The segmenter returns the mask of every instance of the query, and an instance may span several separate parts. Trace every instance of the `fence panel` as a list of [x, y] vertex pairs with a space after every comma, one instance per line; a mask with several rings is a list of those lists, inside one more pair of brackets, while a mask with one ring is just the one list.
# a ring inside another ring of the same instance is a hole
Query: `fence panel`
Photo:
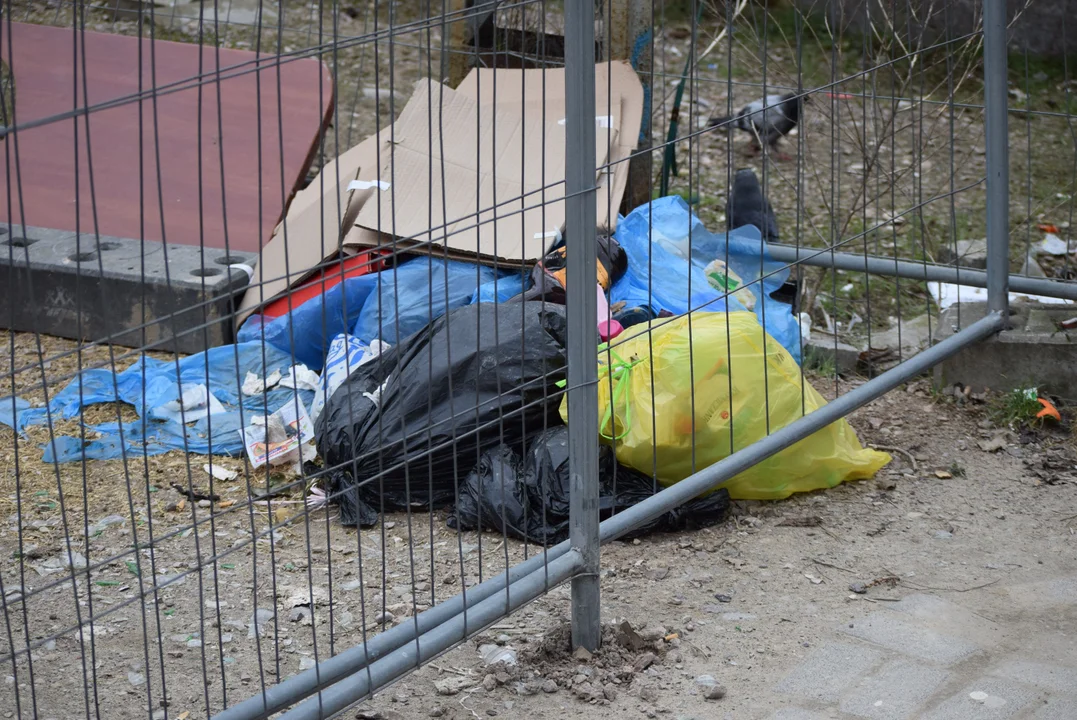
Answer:
[[[846, 415], [1007, 326], [1009, 298], [1030, 295], [1077, 301], [1069, 220], [1077, 142], [1072, 142], [1068, 66], [1063, 65], [1063, 107], [1043, 96], [1054, 78], [1028, 50], [1008, 51], [1005, 7], [989, 2], [968, 31], [950, 4], [601, 1], [303, 3], [26, 0], [4, 4], [0, 41], [4, 175], [0, 323], [8, 328], [0, 361], [2, 612], [0, 704], [19, 717], [308, 718], [335, 716], [536, 600], [571, 617], [571, 646], [594, 651], [603, 640], [600, 544], [641, 534], [685, 531], [722, 522], [732, 501], [774, 500], [871, 476], [891, 459], [859, 441]], [[447, 694], [478, 682], [448, 674], [440, 679]]]

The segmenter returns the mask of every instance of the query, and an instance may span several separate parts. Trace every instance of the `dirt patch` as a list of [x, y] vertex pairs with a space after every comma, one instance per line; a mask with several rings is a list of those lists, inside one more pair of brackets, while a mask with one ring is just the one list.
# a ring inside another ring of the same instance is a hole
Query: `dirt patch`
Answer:
[[[362, 711], [392, 717], [559, 716], [579, 709], [598, 719], [632, 713], [711, 718], [716, 707], [737, 717], [758, 718], [765, 686], [814, 646], [822, 631], [870, 611], [870, 606], [929, 588], [948, 588], [993, 604], [989, 583], [1031, 581], [1067, 570], [1077, 489], [1072, 474], [1073, 445], [1064, 429], [1011, 432], [990, 422], [986, 403], [938, 392], [922, 381], [890, 394], [850, 417], [863, 442], [893, 449], [894, 461], [874, 479], [772, 503], [736, 502], [728, 521], [713, 528], [612, 543], [602, 550], [602, 614], [609, 622], [596, 656], [585, 660], [570, 654], [567, 634], [568, 586], [558, 588], [364, 704]], [[86, 659], [86, 676], [108, 718], [145, 717], [148, 702], [201, 718], [355, 644], [540, 551], [491, 533], [459, 532], [446, 526], [444, 512], [387, 514], [375, 529], [341, 528], [332, 508], [311, 512], [301, 503], [302, 490], [266, 501], [257, 499], [266, 479], [244, 474], [243, 462], [220, 460], [241, 476], [213, 483], [220, 502], [190, 501], [170, 486], [209, 488], [203, 458], [175, 453], [155, 457], [54, 466], [42, 463], [33, 441], [18, 444], [22, 516], [17, 516], [14, 465], [8, 462], [0, 478], [0, 555], [14, 559], [0, 572], [15, 649], [32, 646], [34, 698], [25, 651], [15, 663], [16, 684], [0, 687], [2, 705], [36, 702], [40, 715], [84, 715], [83, 676], [64, 671]], [[490, 645], [516, 652], [517, 666], [491, 668], [478, 649]], [[829, 397], [862, 382], [816, 378], [813, 383]], [[69, 548], [79, 571], [74, 586], [64, 562]], [[4, 434], [0, 457], [13, 457], [12, 436]], [[645, 645], [621, 637], [625, 619]], [[444, 694], [437, 683], [455, 678], [455, 694]], [[92, 614], [94, 635], [76, 631]], [[997, 450], [980, 448], [1005, 430]]]
[[577, 699], [588, 703], [605, 705], [615, 701], [622, 693], [637, 694], [647, 685], [646, 674], [653, 666], [661, 665], [669, 648], [680, 646], [679, 634], [657, 625], [637, 630], [626, 620], [618, 623], [604, 625], [602, 631], [602, 644], [593, 654], [581, 648], [572, 653], [570, 627], [563, 626], [552, 629], [537, 643], [522, 653], [520, 669], [542, 679], [539, 689], [548, 694], [564, 689]]

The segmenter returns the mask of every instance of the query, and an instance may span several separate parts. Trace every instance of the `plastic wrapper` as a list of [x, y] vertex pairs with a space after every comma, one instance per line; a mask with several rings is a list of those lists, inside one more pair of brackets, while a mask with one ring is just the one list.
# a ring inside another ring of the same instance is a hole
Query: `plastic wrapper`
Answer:
[[312, 422], [316, 422], [324, 407], [326, 399], [332, 395], [353, 370], [373, 360], [391, 346], [376, 340], [369, 345], [363, 343], [353, 336], [346, 334], [340, 334], [331, 342], [324, 369], [315, 392], [310, 414]]
[[[116, 374], [107, 368], [88, 368], [51, 399], [48, 408], [24, 408], [13, 419], [16, 429], [46, 424], [50, 413], [53, 420], [78, 418], [85, 406], [118, 402], [133, 406], [140, 419], [123, 423], [122, 430], [117, 422], [86, 426], [90, 437], [58, 436], [45, 446], [43, 462], [68, 462], [86, 459], [116, 459], [127, 453], [133, 456], [154, 455], [176, 449], [199, 454], [241, 455], [245, 449], [240, 430], [256, 414], [272, 413], [297, 396], [308, 404], [314, 393], [279, 387], [249, 397], [242, 390], [242, 381], [249, 373], [259, 378], [286, 373], [293, 363], [290, 357], [275, 348], [252, 342], [215, 348], [174, 361], [143, 357]], [[178, 422], [178, 410], [183, 406], [185, 423]]]

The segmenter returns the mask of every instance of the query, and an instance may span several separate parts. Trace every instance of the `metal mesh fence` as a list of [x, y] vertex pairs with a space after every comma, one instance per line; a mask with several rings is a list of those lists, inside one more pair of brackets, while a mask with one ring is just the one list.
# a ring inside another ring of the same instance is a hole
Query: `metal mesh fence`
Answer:
[[0, 317], [7, 328], [0, 367], [2, 609], [0, 704], [21, 717], [327, 717], [341, 712], [571, 578], [572, 645], [593, 649], [600, 640], [599, 543], [645, 533], [678, 532], [722, 522], [732, 499], [773, 500], [872, 476], [890, 457], [861, 443], [844, 415], [1005, 326], [1007, 295], [1075, 300], [1071, 226], [1077, 149], [1071, 127], [1069, 66], [1006, 47], [1005, 27], [1038, 7], [986, 18], [950, 3], [628, 2], [272, 2], [8, 2], [0, 41], [4, 175]]

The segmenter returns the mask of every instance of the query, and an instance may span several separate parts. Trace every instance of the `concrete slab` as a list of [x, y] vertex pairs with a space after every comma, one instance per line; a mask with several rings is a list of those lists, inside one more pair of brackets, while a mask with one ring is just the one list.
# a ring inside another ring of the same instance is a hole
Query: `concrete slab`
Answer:
[[955, 603], [936, 596], [918, 593], [904, 597], [899, 602], [887, 604], [886, 609], [904, 614], [931, 628], [967, 639], [983, 647], [994, 645], [1001, 636], [1003, 630], [998, 624], [978, 615]]
[[946, 264], [958, 264], [962, 266], [981, 270], [986, 268], [987, 246], [986, 239], [975, 239], [971, 240], [958, 240], [954, 247], [944, 246], [938, 249], [936, 260], [941, 263]]
[[132, 240], [34, 227], [9, 226], [0, 229], [0, 323], [18, 331], [33, 331], [90, 342], [103, 342], [107, 337], [120, 346], [193, 353], [232, 341], [233, 303], [251, 279], [247, 271], [232, 265], [254, 265], [256, 254]]
[[838, 373], [845, 374], [851, 373], [856, 370], [861, 349], [840, 341], [835, 342], [834, 336], [813, 332], [805, 342], [804, 350], [805, 366], [823, 367], [832, 365]]
[[924, 720], [1004, 720], [1015, 717], [1037, 701], [1042, 702], [1040, 693], [1026, 686], [1004, 680], [987, 677], [970, 684], [923, 716]]
[[866, 333], [862, 335], [863, 326], [857, 326], [855, 338], [842, 337], [835, 343], [835, 337], [815, 329], [805, 343], [806, 362], [818, 365], [833, 365], [839, 373], [846, 374], [865, 369], [858, 367], [861, 354], [871, 348], [878, 350], [889, 349], [893, 352], [890, 357], [875, 363], [875, 369], [881, 371], [889, 368], [929, 347], [936, 332], [936, 320], [926, 313], [912, 318], [903, 318], [900, 322], [895, 318], [891, 318], [891, 326], [884, 330], [873, 330], [869, 338]]
[[784, 708], [769, 716], [768, 720], [829, 720], [830, 716], [820, 714], [797, 708]]
[[[1006, 391], [1020, 387], [1036, 386], [1047, 392], [1073, 398], [1077, 391], [1077, 332], [1059, 329], [1058, 322], [1077, 316], [1077, 305], [1041, 305], [1029, 303], [1013, 303], [1011, 307], [1011, 328], [973, 347], [967, 348], [935, 368], [935, 380], [937, 385], [947, 385], [959, 382], [979, 391], [986, 387], [996, 390]], [[937, 339], [944, 339], [986, 315], [987, 303], [960, 303], [944, 310], [940, 317]]]
[[1072, 720], [1077, 717], [1077, 697], [1071, 696], [1058, 695], [1049, 697], [1046, 701], [1032, 716], [1032, 720]]
[[931, 345], [933, 335], [937, 333], [937, 320], [929, 313], [925, 312], [921, 315], [911, 318], [902, 318], [899, 322], [896, 317], [891, 319], [891, 326], [885, 330], [871, 333], [870, 345], [875, 348], [889, 348], [896, 353], [900, 350], [901, 357], [905, 360]]
[[817, 648], [780, 682], [776, 689], [780, 693], [806, 698], [824, 703], [836, 703], [860, 677], [871, 671], [883, 658], [883, 653], [862, 645], [832, 642]]
[[841, 632], [863, 639], [894, 651], [942, 665], [949, 665], [965, 658], [979, 650], [978, 646], [968, 641], [934, 632], [922, 627], [908, 623], [888, 612], [876, 612], [848, 626], [840, 627]]
[[[1070, 694], [1077, 697], [1077, 669], [1022, 660], [1009, 660], [993, 670], [992, 674], [1026, 684], [1038, 686], [1056, 693]], [[1070, 717], [1077, 718], [1077, 711]]]
[[949, 673], [933, 666], [904, 659], [899, 659], [887, 665], [876, 675], [863, 679], [853, 691], [840, 702], [840, 709], [844, 712], [875, 720], [907, 720], [916, 716], [916, 712], [949, 677]]

